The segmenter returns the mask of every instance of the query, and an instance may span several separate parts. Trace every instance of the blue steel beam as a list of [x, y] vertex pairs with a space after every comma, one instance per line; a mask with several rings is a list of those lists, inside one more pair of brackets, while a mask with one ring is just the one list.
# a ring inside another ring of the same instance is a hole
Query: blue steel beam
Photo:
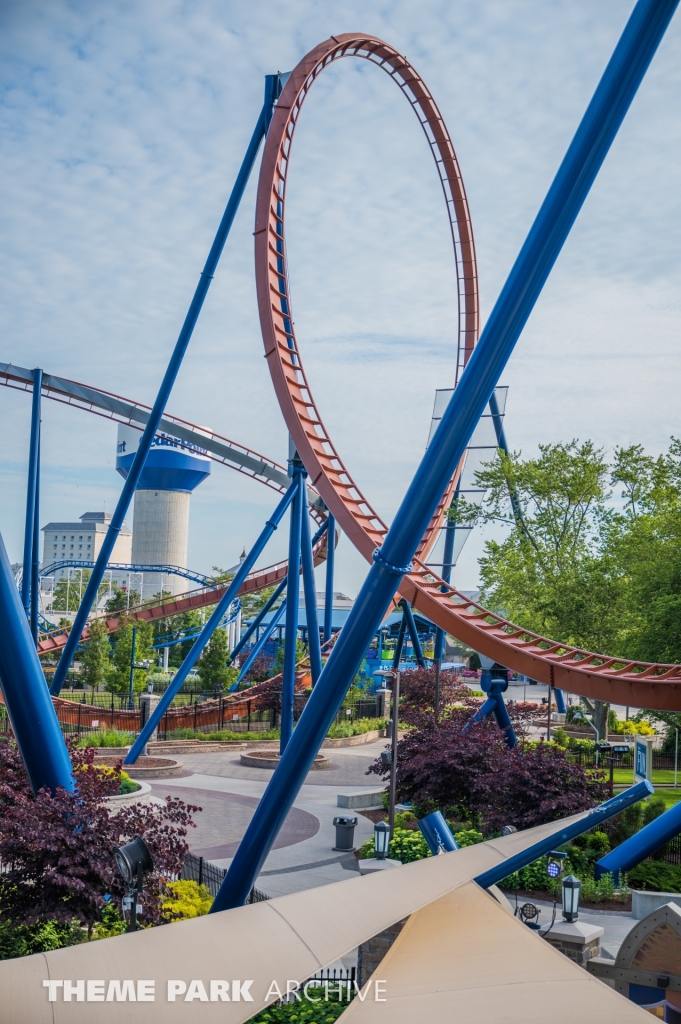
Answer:
[[31, 571], [30, 596], [30, 629], [34, 643], [37, 647], [40, 615], [39, 608], [40, 584], [39, 578], [40, 560], [40, 459], [41, 437], [41, 424], [39, 419], [35, 483], [35, 490]]
[[14, 580], [2, 537], [0, 535], [0, 619], [2, 638], [0, 645], [0, 685], [11, 725], [34, 793], [45, 787], [53, 791], [60, 787], [70, 792], [74, 787], [71, 763], [30, 632], [29, 627]]
[[322, 670], [322, 660], [314, 568], [313, 551], [310, 535], [307, 490], [304, 485], [301, 489], [301, 555], [307, 627], [311, 676], [313, 687], [316, 683]]
[[155, 708], [143, 727], [125, 759], [124, 764], [134, 764], [186, 678], [189, 672], [194, 666], [211, 636], [220, 623], [229, 606], [236, 597], [241, 586], [276, 529], [298, 489], [297, 481], [293, 482], [279, 503], [256, 542], [239, 568], [183, 662]]
[[411, 569], [411, 560], [481, 416], [564, 243], [675, 10], [679, 0], [638, 0], [615, 50], [474, 351], [380, 549], [374, 553], [374, 562], [339, 638], [310, 697], [293, 736], [257, 808], [211, 908], [211, 913], [243, 905], [345, 696], [364, 655], [403, 576]]
[[[231, 653], [232, 663], [259, 627], [275, 603], [286, 589], [287, 579], [283, 579], [237, 643]], [[330, 515], [320, 527], [312, 539], [311, 544], [312, 550], [328, 528]], [[265, 632], [266, 639], [259, 645], [257, 653], [259, 653], [262, 647], [279, 621], [278, 617], [276, 623]], [[254, 658], [252, 651], [249, 655], [250, 660], [246, 662], [239, 677], [239, 682]]]
[[335, 548], [335, 520], [329, 511], [327, 520], [328, 528], [325, 588], [325, 598], [323, 642], [327, 643], [331, 637], [333, 614], [334, 576]]
[[426, 669], [426, 663], [417, 629], [415, 623], [412, 609], [410, 604], [404, 598], [400, 603], [403, 609], [403, 613], [412, 643], [415, 658], [420, 667]]
[[286, 610], [286, 598], [275, 612], [270, 622], [254, 645], [249, 654], [246, 661], [241, 669], [238, 679], [238, 683], [242, 682], [250, 669], [253, 663], [279, 624]]
[[30, 598], [34, 537], [34, 523], [36, 511], [36, 490], [39, 465], [40, 425], [41, 409], [42, 369], [36, 368], [33, 372], [33, 389], [29, 454], [23, 556], [23, 568], [21, 588], [21, 597], [26, 617], [30, 617]]
[[599, 880], [604, 874], [612, 873], [616, 885], [620, 871], [626, 872], [651, 855], [681, 832], [681, 802], [679, 802], [603, 857], [595, 864], [595, 877]]
[[402, 618], [399, 629], [396, 644], [392, 665], [392, 671], [398, 671], [403, 649], [405, 635], [407, 626], [406, 621], [406, 617], [403, 612]]
[[288, 567], [284, 657], [282, 679], [280, 755], [284, 753], [293, 732], [295, 678], [299, 601], [303, 499], [303, 490], [305, 486], [306, 473], [296, 454], [288, 469], [297, 490], [291, 506], [288, 558]]
[[[451, 583], [451, 578], [456, 525], [448, 520], [445, 529], [445, 536], [442, 571], [442, 579], [447, 583]], [[436, 627], [434, 650], [434, 661], [441, 663], [444, 651], [445, 631], [440, 627]], [[460, 495], [460, 488], [458, 484], [449, 509], [455, 508]], [[447, 588], [443, 586], [441, 591], [446, 592]]]
[[239, 654], [262, 623], [264, 619], [278, 599], [286, 589], [287, 579], [284, 579], [276, 588], [251, 624], [247, 628], [245, 632], [236, 644], [231, 653], [231, 659], [232, 663]]
[[550, 852], [558, 845], [566, 843], [594, 827], [654, 792], [652, 785], [644, 780], [617, 796], [594, 808], [584, 818], [561, 828], [560, 821], [556, 822], [557, 832], [542, 840], [533, 846], [511, 857], [473, 879], [481, 887], [488, 888], [498, 882]]
[[266, 77], [265, 100], [222, 219], [195, 292], [137, 450], [134, 460], [124, 484], [115, 510], [70, 633], [54, 675], [51, 693], [59, 695], [92, 606], [97, 597], [99, 587], [143, 470], [144, 464], [184, 357], [253, 167], [262, 141], [269, 126], [273, 106], [278, 94], [279, 75]]

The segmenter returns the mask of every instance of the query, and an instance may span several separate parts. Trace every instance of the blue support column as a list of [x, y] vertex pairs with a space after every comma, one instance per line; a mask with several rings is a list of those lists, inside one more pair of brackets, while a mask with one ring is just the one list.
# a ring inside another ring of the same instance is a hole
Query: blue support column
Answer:
[[243, 666], [240, 671], [238, 682], [242, 682], [255, 660], [262, 650], [281, 620], [286, 610], [286, 598], [275, 612], [268, 626], [264, 629], [262, 634], [256, 641]]
[[557, 688], [553, 688], [553, 693], [556, 703], [556, 709], [559, 714], [566, 714], [566, 706], [563, 691]]
[[[453, 564], [453, 555], [456, 529], [456, 525], [448, 519], [445, 529], [445, 536], [442, 571], [442, 578], [446, 583], [450, 583]], [[441, 664], [444, 652], [445, 631], [437, 626], [434, 647], [434, 662]], [[460, 495], [460, 489], [458, 484], [450, 506], [450, 510], [454, 509]], [[447, 591], [447, 587], [441, 587], [443, 592]]]
[[285, 750], [293, 733], [296, 653], [297, 643], [300, 574], [303, 497], [303, 489], [305, 485], [306, 473], [296, 454], [290, 465], [289, 472], [297, 489], [291, 507], [288, 558], [288, 573], [282, 689], [281, 731], [280, 738], [280, 756]]
[[99, 587], [143, 470], [145, 461], [188, 346], [257, 156], [260, 145], [270, 123], [273, 105], [280, 91], [280, 81], [278, 76], [266, 76], [265, 101], [200, 279], [137, 450], [133, 463], [127, 476], [80, 606], [53, 678], [51, 692], [56, 696], [60, 692], [87, 620], [89, 612], [97, 596]]
[[241, 586], [271, 537], [297, 492], [297, 482], [293, 481], [264, 528], [255, 544], [239, 568], [193, 645], [176, 674], [143, 727], [125, 759], [124, 764], [134, 764], [185, 680], [189, 672], [194, 666], [211, 636], [220, 623], [231, 602], [235, 599]]
[[215, 912], [243, 905], [345, 696], [349, 686], [403, 576], [411, 569], [411, 560], [511, 354], [516, 343], [675, 10], [679, 0], [638, 0], [612, 57], [474, 351], [380, 549], [375, 552], [373, 564], [287, 748], [259, 804], [210, 911]]
[[439, 855], [443, 853], [457, 851], [459, 847], [441, 811], [436, 811], [418, 820], [418, 826], [433, 856]]
[[254, 633], [256, 633], [256, 644], [258, 639], [257, 634], [260, 626], [266, 616], [278, 599], [279, 599], [286, 588], [287, 581], [285, 578], [277, 587], [246, 631], [237, 643], [231, 653], [231, 657], [232, 663], [246, 645]]
[[335, 519], [329, 511], [327, 522], [328, 526], [327, 541], [327, 552], [325, 586], [325, 601], [323, 643], [327, 643], [330, 638], [332, 632], [333, 612], [334, 578], [335, 547], [336, 537], [335, 533], [336, 529]]
[[551, 852], [556, 847], [570, 841], [654, 792], [653, 786], [645, 780], [592, 810], [581, 819], [571, 824], [562, 826], [560, 821], [556, 822], [556, 832], [527, 849], [505, 860], [473, 880], [484, 889], [496, 884], [504, 878]]
[[304, 483], [301, 489], [301, 553], [308, 639], [308, 645], [312, 685], [316, 684], [322, 669], [322, 662], [316, 591], [313, 556], [313, 548], [310, 536], [307, 489]]
[[599, 880], [604, 874], [611, 873], [616, 885], [619, 880], [619, 872], [626, 872], [654, 853], [681, 832], [681, 801], [668, 809], [661, 815], [600, 859], [595, 866], [595, 878]]
[[41, 427], [39, 422], [38, 433], [38, 448], [36, 464], [34, 513], [33, 520], [33, 535], [31, 569], [30, 602], [30, 629], [33, 640], [37, 647], [39, 620], [40, 574], [40, 463]]
[[27, 487], [21, 596], [22, 602], [27, 620], [30, 616], [30, 599], [32, 572], [34, 537], [34, 523], [36, 511], [36, 493], [39, 465], [40, 427], [41, 407], [42, 369], [36, 368], [33, 372], [33, 390]]
[[0, 684], [11, 725], [34, 793], [45, 787], [53, 791], [60, 787], [70, 791], [74, 788], [71, 763], [30, 632], [24, 609], [21, 603], [3, 541], [0, 536], [0, 622], [3, 640], [0, 644]]
[[402, 620], [401, 621], [397, 638], [396, 646], [393, 658], [392, 667], [392, 671], [398, 671], [403, 648], [406, 629], [406, 617], [403, 612]]
[[409, 632], [416, 660], [420, 667], [426, 669], [426, 662], [423, 653], [411, 606], [404, 598], [400, 603], [403, 609], [403, 613], [407, 628]]

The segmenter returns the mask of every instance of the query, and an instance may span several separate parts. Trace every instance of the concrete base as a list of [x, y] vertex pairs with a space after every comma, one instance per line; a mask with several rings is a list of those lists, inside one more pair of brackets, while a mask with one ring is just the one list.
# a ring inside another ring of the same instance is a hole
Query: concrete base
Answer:
[[[243, 766], [260, 768], [277, 769], [281, 755], [270, 750], [257, 750], [240, 754], [240, 762]], [[317, 754], [312, 765], [312, 770], [319, 770], [328, 768], [330, 763], [322, 754]]]
[[543, 934], [543, 938], [566, 956], [581, 966], [585, 966], [589, 959], [600, 955], [600, 940], [604, 933], [604, 928], [586, 923], [578, 920], [570, 923], [557, 919], [553, 926], [548, 932]]
[[649, 914], [671, 902], [678, 904], [681, 908], [681, 894], [639, 890], [632, 890], [632, 917], [638, 920], [644, 920]]
[[360, 875], [366, 875], [402, 866], [401, 862], [390, 858], [381, 859], [375, 858], [368, 858], [358, 860]]
[[377, 809], [383, 806], [382, 800], [386, 790], [367, 789], [356, 792], [352, 794], [337, 794], [337, 806], [342, 808], [363, 809]]

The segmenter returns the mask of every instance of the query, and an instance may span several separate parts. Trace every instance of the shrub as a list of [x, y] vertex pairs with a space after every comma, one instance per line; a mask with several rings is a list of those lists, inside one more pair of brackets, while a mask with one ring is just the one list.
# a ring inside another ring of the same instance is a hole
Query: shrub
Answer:
[[200, 885], [195, 881], [182, 879], [166, 884], [171, 895], [163, 902], [163, 916], [165, 920], [172, 921], [187, 919], [205, 915], [209, 912], [213, 898], [205, 885]]
[[328, 987], [328, 1000], [324, 988], [314, 989], [311, 985], [308, 990], [312, 998], [308, 999], [301, 993], [296, 1001], [288, 1002], [282, 1002], [271, 1006], [251, 1018], [248, 1024], [333, 1024], [342, 1013], [347, 1009], [348, 1002], [339, 1000], [337, 991], [332, 982]]
[[387, 720], [383, 718], [370, 718], [368, 719], [362, 719], [352, 722], [348, 722], [334, 723], [330, 728], [327, 734], [329, 738], [344, 738], [363, 734], [370, 731], [385, 729], [387, 724]]
[[653, 891], [681, 893], [681, 866], [670, 864], [662, 861], [646, 860], [632, 868], [628, 874], [628, 883], [632, 888]]
[[460, 848], [462, 848], [480, 843], [484, 841], [484, 838], [482, 833], [474, 829], [454, 831], [454, 838]]
[[[400, 828], [395, 826], [394, 835], [389, 844], [388, 853], [389, 858], [401, 861], [401, 863], [409, 863], [432, 855], [422, 834], [417, 830]], [[375, 856], [374, 840], [372, 838], [365, 841], [359, 852], [360, 859], [367, 859]]]
[[126, 891], [113, 859], [114, 848], [140, 835], [149, 847], [156, 867], [148, 876], [143, 901], [145, 924], [160, 923], [162, 903], [167, 894], [164, 877], [179, 874], [187, 845], [184, 838], [192, 824], [191, 812], [200, 810], [168, 796], [163, 804], [130, 804], [112, 813], [102, 799], [118, 792], [121, 780], [118, 768], [104, 772], [94, 767], [94, 748], [81, 749], [69, 746], [78, 788], [73, 793], [41, 791], [35, 796], [31, 792], [20, 755], [13, 740], [7, 737], [0, 738], [0, 860], [6, 868], [0, 874], [0, 921], [18, 927], [51, 922], [65, 927], [77, 922], [90, 930], [101, 921], [107, 892], [117, 903]]
[[80, 738], [77, 742], [77, 747], [118, 747], [129, 746], [134, 742], [135, 734], [130, 732], [121, 732], [116, 730], [108, 729], [91, 733], [84, 737]]
[[[556, 820], [589, 808], [608, 795], [602, 774], [588, 771], [571, 761], [561, 748], [546, 744], [520, 744], [514, 749], [507, 748], [502, 732], [495, 723], [487, 720], [469, 728], [469, 711], [452, 708], [436, 727], [432, 719], [423, 721], [419, 727], [412, 730], [398, 743], [397, 791], [399, 800], [412, 800], [419, 816], [441, 808], [447, 817], [483, 824], [487, 831], [498, 831], [507, 823], [522, 829]], [[390, 771], [379, 759], [370, 766], [367, 772], [385, 776]]]
[[58, 924], [54, 920], [29, 926], [6, 923], [0, 923], [0, 960], [10, 959], [53, 950], [85, 941], [88, 936], [79, 923]]

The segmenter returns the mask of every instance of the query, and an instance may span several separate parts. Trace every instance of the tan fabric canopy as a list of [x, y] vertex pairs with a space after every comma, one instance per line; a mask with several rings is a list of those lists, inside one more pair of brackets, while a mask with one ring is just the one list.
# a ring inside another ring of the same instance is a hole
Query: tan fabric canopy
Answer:
[[596, 979], [507, 912], [492, 897], [474, 883], [468, 883], [443, 896], [412, 915], [376, 972], [384, 984], [386, 1001], [375, 1001], [376, 988], [370, 988], [363, 1002], [356, 998], [340, 1019], [339, 1024], [411, 1024], [420, 1020], [432, 1022], [474, 1021], [478, 1024], [496, 1024], [501, 1021], [522, 1024], [602, 1024], [609, 1021], [619, 1024], [642, 1024], [651, 1017], [643, 1010]]
[[[273, 980], [284, 992], [288, 981], [303, 981], [367, 939], [464, 884], [482, 872], [550, 835], [557, 835], [568, 822], [584, 818], [583, 814], [557, 822], [370, 876], [361, 877], [205, 917], [0, 963], [0, 1000], [3, 1022], [10, 1024], [67, 1024], [94, 1020], [173, 1024], [172, 1021], [240, 1024], [277, 998], [276, 990], [267, 997]], [[210, 981], [229, 982], [231, 994], [235, 982], [252, 982], [248, 989], [253, 1001], [210, 1001]], [[124, 995], [123, 981], [130, 981], [137, 997], [139, 981], [154, 981], [154, 1001], [117, 1001], [115, 981]], [[54, 986], [55, 1002], [48, 1002], [49, 991], [43, 981], [68, 981], [76, 987], [70, 1001], [64, 1000], [64, 987]], [[168, 980], [187, 985], [187, 991], [168, 1002]], [[88, 1000], [87, 981], [105, 983], [91, 986], [91, 995], [106, 1000], [102, 1006]], [[77, 981], [83, 981], [83, 1001], [77, 1001]], [[202, 982], [208, 1001], [202, 1001], [200, 987], [190, 982]], [[459, 974], [458, 965], [449, 963], [447, 971]]]

